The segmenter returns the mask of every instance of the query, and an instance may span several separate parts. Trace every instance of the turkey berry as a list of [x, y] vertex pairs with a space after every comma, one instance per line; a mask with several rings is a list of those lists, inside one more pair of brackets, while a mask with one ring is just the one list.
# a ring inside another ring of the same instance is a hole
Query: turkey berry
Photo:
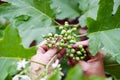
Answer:
[[71, 26], [67, 23], [69, 22], [65, 22], [65, 25], [59, 27], [60, 32], [61, 30], [60, 34], [54, 34], [50, 33], [47, 35], [42, 35], [43, 38], [47, 40], [47, 44], [46, 45], [51, 48], [54, 48], [52, 47], [57, 46], [59, 50], [63, 50], [61, 49], [66, 48], [67, 50], [66, 56], [69, 57], [73, 58], [72, 59], [77, 61], [82, 60], [86, 57], [86, 52], [83, 47], [82, 45], [79, 45], [77, 49], [72, 48], [71, 44], [72, 46], [72, 44], [76, 44], [77, 40], [77, 38], [78, 34], [76, 33], [77, 29], [77, 26], [75, 25]]

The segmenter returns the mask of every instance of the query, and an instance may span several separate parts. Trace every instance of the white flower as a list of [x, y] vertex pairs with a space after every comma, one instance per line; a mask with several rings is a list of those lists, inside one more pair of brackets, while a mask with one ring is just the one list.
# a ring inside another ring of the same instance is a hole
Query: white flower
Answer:
[[11, 79], [14, 80], [31, 80], [29, 76], [25, 75], [21, 75], [19, 74], [15, 76]]
[[22, 70], [24, 67], [25, 69], [25, 67], [28, 62], [28, 60], [27, 62], [24, 58], [22, 61], [18, 62], [17, 63], [17, 70]]
[[59, 66], [59, 62], [58, 58], [55, 62], [55, 63], [52, 64], [52, 67], [55, 68], [59, 67], [60, 65]]

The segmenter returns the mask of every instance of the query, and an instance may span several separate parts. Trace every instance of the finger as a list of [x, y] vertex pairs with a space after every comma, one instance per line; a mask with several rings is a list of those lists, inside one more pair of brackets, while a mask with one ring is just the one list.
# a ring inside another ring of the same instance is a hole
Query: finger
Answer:
[[63, 57], [66, 52], [66, 48], [64, 48], [58, 53], [57, 58], [59, 59]]
[[56, 48], [51, 48], [43, 55], [47, 57], [45, 58], [51, 59], [55, 54], [56, 52], [57, 54], [58, 49]]
[[90, 62], [102, 61], [103, 59], [103, 55], [101, 51], [97, 51], [99, 52], [89, 60], [86, 62], [92, 63]]
[[37, 54], [44, 54], [45, 52], [45, 50], [41, 47], [39, 47], [37, 51]]
[[77, 43], [72, 45], [72, 47], [76, 48], [76, 47], [80, 46], [78, 45], [88, 46], [88, 40], [83, 41], [77, 42]]
[[46, 45], [44, 45], [48, 42], [45, 40], [43, 41], [37, 46], [38, 48], [41, 47], [46, 50], [48, 50], [48, 46]]
[[80, 61], [79, 62], [80, 66], [81, 65], [83, 71], [87, 71], [89, 67], [89, 64], [86, 62], [82, 60]]

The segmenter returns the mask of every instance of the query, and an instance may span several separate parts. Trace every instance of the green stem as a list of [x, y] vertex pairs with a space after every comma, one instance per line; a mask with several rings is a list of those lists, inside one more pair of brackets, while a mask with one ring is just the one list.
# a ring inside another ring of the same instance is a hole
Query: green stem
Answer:
[[31, 62], [32, 62], [36, 63], [45, 67], [47, 65], [36, 61], [31, 60]]
[[80, 37], [87, 36], [87, 34], [84, 34], [80, 35], [76, 36], [76, 37]]
[[50, 65], [54, 60], [56, 58], [57, 54], [53, 56], [51, 60], [50, 60], [46, 66], [46, 75], [48, 73], [48, 69]]

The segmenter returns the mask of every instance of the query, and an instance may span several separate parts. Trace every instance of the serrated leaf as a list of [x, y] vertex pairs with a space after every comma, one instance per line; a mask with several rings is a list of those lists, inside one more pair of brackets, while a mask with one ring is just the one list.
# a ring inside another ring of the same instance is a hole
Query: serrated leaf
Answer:
[[[105, 55], [104, 62], [105, 72], [109, 74], [117, 80], [120, 80], [120, 75], [119, 77], [120, 69], [120, 64], [116, 62], [115, 57], [111, 56], [110, 54], [106, 53], [107, 54], [103, 54]], [[105, 52], [104, 51], [104, 53], [105, 53]], [[113, 68], [114, 68], [114, 69], [113, 70]]]
[[49, 75], [47, 79], [50, 80], [61, 80], [62, 76], [61, 74], [62, 74], [60, 70], [56, 69], [58, 70], [56, 70], [50, 75]]
[[10, 25], [6, 27], [8, 28], [5, 29], [4, 37], [0, 40], [0, 57], [12, 57], [25, 58], [29, 58], [35, 54], [35, 49], [36, 51], [35, 47], [29, 48], [28, 49], [24, 48], [21, 44], [21, 39], [18, 33], [18, 32], [15, 27], [14, 27]]
[[[93, 47], [89, 49], [91, 50], [89, 51], [91, 51], [94, 56], [96, 53], [100, 48], [101, 47], [94, 49], [93, 48], [94, 47], [99, 46], [103, 46], [108, 53], [115, 57], [118, 62], [120, 63], [120, 52], [119, 54], [120, 50], [120, 44], [119, 46], [120, 38], [119, 39], [118, 34], [120, 34], [120, 22], [119, 24], [120, 18], [120, 6], [118, 9], [115, 15], [112, 15], [113, 8], [113, 4], [114, 4], [113, 0], [101, 0], [99, 4], [99, 9], [98, 13], [97, 17], [98, 16], [96, 21], [90, 18], [88, 18], [88, 30], [90, 41], [90, 47]], [[95, 41], [92, 40], [93, 37], [96, 37], [97, 35], [97, 37], [96, 41]], [[97, 40], [99, 43], [96, 44], [96, 42]]]
[[115, 14], [120, 4], [120, 0], [114, 0], [114, 6], [112, 14]]
[[66, 80], [80, 80], [80, 79], [84, 80], [82, 70], [80, 66], [78, 65], [68, 71], [68, 73], [65, 79]]
[[15, 69], [16, 65], [16, 63], [18, 60], [19, 59], [11, 58], [6, 58], [2, 57], [4, 58], [0, 58], [0, 80], [5, 80], [5, 79], [8, 75], [12, 75], [18, 71]]
[[74, 19], [80, 15], [80, 10], [78, 8], [78, 0], [52, 0], [51, 8], [53, 9], [56, 15], [57, 20], [58, 19], [62, 19], [69, 18]]
[[[22, 43], [25, 47], [29, 47], [32, 41], [35, 40], [38, 42], [40, 42], [42, 40], [41, 35], [44, 34], [48, 33], [49, 32], [55, 32], [55, 28], [52, 26], [53, 22], [52, 23], [53, 16], [52, 11], [49, 6], [50, 6], [50, 1], [48, 0], [16, 0], [18, 1], [14, 0], [2, 0], [9, 3], [7, 3], [2, 5], [0, 5], [0, 17], [4, 18], [8, 20], [11, 20], [9, 21], [18, 28], [20, 36], [22, 37]], [[22, 18], [22, 19], [19, 18], [23, 17]]]
[[85, 27], [87, 22], [87, 17], [90, 17], [94, 19], [95, 21], [97, 17], [98, 5], [99, 0], [91, 0], [93, 1], [89, 0], [79, 0], [79, 8], [82, 12], [81, 17], [79, 19], [79, 24], [83, 27]]

